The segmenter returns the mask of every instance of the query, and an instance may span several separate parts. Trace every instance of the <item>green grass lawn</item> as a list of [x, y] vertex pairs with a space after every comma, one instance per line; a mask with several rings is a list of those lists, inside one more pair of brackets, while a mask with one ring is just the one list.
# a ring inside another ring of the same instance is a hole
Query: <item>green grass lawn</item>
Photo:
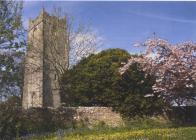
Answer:
[[64, 131], [46, 136], [38, 137], [33, 138], [36, 140], [38, 139], [41, 140], [196, 140], [196, 127], [182, 127], [180, 128], [164, 128], [158, 129], [160, 128], [144, 129], [135, 129], [121, 128], [105, 129], [87, 130], [87, 129]]
[[150, 118], [135, 118], [127, 120], [127, 122], [125, 119], [125, 124], [116, 128], [112, 128], [108, 126], [101, 124], [95, 126], [91, 128], [91, 129], [82, 123], [76, 123], [78, 124], [74, 127], [67, 129], [59, 130], [53, 133], [49, 133], [41, 135], [37, 134], [36, 134], [32, 137], [26, 137], [26, 139], [41, 140], [196, 140], [196, 127], [180, 127], [174, 123], [162, 117], [152, 117]]

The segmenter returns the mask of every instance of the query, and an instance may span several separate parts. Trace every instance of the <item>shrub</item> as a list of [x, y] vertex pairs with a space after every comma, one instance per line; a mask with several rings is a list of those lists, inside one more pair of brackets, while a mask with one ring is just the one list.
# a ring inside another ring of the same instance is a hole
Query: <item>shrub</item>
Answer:
[[22, 110], [21, 103], [21, 99], [17, 97], [11, 97], [11, 98], [4, 102], [0, 103], [0, 138], [3, 139], [11, 139], [14, 137], [31, 134], [32, 133], [33, 133], [53, 132], [59, 129], [64, 129], [72, 127], [73, 121], [73, 117], [74, 111], [71, 109], [57, 108], [59, 109], [39, 108], [33, 108], [26, 110]]
[[21, 119], [22, 113], [20, 99], [20, 98], [13, 96], [14, 97], [10, 97], [7, 101], [3, 102], [0, 103], [0, 138], [3, 139], [11, 139], [11, 137], [13, 137], [17, 135], [19, 135], [21, 127], [22, 117]]

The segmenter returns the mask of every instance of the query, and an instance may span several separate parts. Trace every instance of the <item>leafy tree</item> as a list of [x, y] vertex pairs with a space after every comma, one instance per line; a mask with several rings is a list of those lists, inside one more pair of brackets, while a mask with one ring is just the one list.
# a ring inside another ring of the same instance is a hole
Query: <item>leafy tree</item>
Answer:
[[116, 96], [113, 97], [115, 97], [112, 105], [114, 109], [120, 112], [123, 116], [128, 117], [132, 117], [139, 116], [139, 117], [156, 115], [157, 114], [162, 113], [162, 110], [164, 106], [163, 103], [162, 98], [153, 95], [153, 91], [152, 87], [155, 82], [155, 78], [152, 76], [146, 73], [145, 71], [141, 70], [141, 67], [139, 63], [132, 63], [127, 70], [122, 76], [117, 85], [116, 86]]
[[62, 96], [64, 96], [62, 98], [67, 105], [74, 106], [82, 105], [85, 106], [107, 106], [113, 102], [111, 97], [115, 95], [115, 91], [114, 91], [116, 83], [120, 78], [120, 74], [118, 73], [118, 69], [121, 65], [121, 62], [126, 62], [126, 61], [130, 56], [126, 51], [119, 49], [108, 49], [110, 50], [103, 51], [95, 55], [92, 55], [87, 58], [84, 59], [71, 69], [65, 73], [62, 79], [62, 83], [63, 87], [62, 92], [63, 92]]
[[23, 55], [23, 50], [24, 42], [23, 35], [24, 31], [22, 27], [21, 17], [22, 3], [23, 2], [7, 1], [0, 1], [0, 99], [3, 100], [8, 96], [13, 94], [20, 93], [19, 91], [17, 92], [20, 88], [22, 84], [21, 81], [21, 77], [22, 77], [19, 72], [20, 70], [21, 59]]

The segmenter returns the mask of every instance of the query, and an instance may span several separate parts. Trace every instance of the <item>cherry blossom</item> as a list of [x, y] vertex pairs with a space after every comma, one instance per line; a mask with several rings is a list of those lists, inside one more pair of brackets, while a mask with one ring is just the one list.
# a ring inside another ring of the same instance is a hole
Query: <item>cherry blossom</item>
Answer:
[[143, 70], [148, 74], [155, 75], [156, 81], [152, 88], [153, 88], [154, 94], [158, 94], [163, 97], [164, 100], [169, 103], [174, 102], [179, 105], [183, 103], [184, 101], [189, 100], [195, 100], [196, 94], [196, 44], [192, 42], [186, 42], [179, 44], [174, 45], [165, 40], [161, 39], [154, 38], [148, 40], [142, 44], [138, 45], [141, 47], [145, 47], [146, 51], [139, 57], [135, 58], [131, 58], [124, 66], [119, 69], [119, 72], [122, 74], [128, 69], [131, 64], [136, 62], [141, 64]]

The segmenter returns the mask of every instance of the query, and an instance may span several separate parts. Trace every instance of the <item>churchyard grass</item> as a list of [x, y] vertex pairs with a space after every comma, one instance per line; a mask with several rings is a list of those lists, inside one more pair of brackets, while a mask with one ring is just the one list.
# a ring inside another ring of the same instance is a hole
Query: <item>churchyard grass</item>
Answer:
[[196, 127], [182, 127], [180, 128], [164, 128], [140, 129], [119, 128], [107, 129], [97, 129], [91, 130], [83, 129], [85, 130], [80, 129], [76, 130], [68, 130], [57, 131], [57, 132], [50, 135], [45, 136], [35, 137], [32, 139], [37, 140], [196, 140]]

